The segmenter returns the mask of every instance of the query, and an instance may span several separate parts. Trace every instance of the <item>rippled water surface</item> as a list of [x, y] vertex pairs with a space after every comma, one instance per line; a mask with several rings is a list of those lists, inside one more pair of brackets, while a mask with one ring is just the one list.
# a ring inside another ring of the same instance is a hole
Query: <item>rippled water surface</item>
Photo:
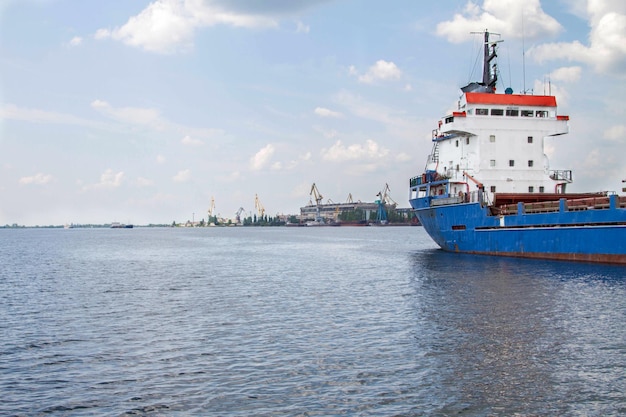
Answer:
[[347, 415], [414, 416], [568, 415], [595, 416], [626, 415], [626, 268], [622, 267], [448, 254], [437, 249], [420, 227], [339, 228], [61, 229], [0, 230], [0, 415], [122, 416], [127, 415], [179, 416], [196, 415], [248, 416]]

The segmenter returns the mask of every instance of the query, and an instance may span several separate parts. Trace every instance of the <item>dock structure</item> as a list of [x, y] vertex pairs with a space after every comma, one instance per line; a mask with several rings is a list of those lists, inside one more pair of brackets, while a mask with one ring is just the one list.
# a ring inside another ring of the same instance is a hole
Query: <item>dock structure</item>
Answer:
[[300, 208], [300, 218], [301, 222], [315, 221], [318, 215], [326, 222], [331, 222], [342, 223], [342, 218], [349, 218], [351, 222], [367, 221], [372, 218], [375, 218], [378, 208], [378, 204], [374, 202], [369, 203], [365, 202], [350, 202], [346, 203], [310, 204]]

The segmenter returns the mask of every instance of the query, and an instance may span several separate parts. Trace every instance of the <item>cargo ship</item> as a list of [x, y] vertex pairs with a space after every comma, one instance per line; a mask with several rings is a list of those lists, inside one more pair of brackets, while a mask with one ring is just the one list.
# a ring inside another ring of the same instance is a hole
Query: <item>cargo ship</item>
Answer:
[[626, 198], [613, 192], [568, 193], [566, 189], [573, 179], [571, 170], [551, 170], [544, 149], [544, 139], [567, 134], [569, 117], [557, 113], [556, 97], [549, 95], [514, 94], [509, 87], [502, 93], [496, 93], [497, 71], [497, 41], [490, 40], [490, 32], [484, 31], [482, 82], [473, 82], [462, 88], [457, 110], [443, 117], [432, 132], [432, 148], [423, 173], [409, 180], [409, 202], [415, 214], [429, 235], [443, 250], [464, 253], [619, 264], [626, 264]]

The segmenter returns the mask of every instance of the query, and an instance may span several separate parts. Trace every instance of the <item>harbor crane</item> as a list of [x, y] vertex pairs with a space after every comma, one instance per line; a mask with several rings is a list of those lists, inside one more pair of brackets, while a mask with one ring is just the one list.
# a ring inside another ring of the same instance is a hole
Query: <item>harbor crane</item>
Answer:
[[318, 222], [323, 222], [320, 211], [320, 207], [322, 204], [323, 197], [317, 188], [315, 183], [313, 183], [311, 188], [310, 195], [315, 199], [316, 203], [316, 216], [315, 221]]
[[244, 211], [244, 208], [242, 207], [240, 207], [235, 214], [236, 223], [241, 224], [242, 224], [241, 215]]
[[385, 184], [385, 188], [377, 194], [378, 200], [376, 201], [378, 205], [377, 216], [377, 222], [385, 225], [388, 221], [388, 215], [386, 207], [387, 205], [391, 205], [395, 208], [397, 204], [390, 196], [390, 190], [388, 184]]
[[310, 195], [313, 196], [318, 206], [322, 204], [323, 197], [316, 186], [316, 185], [317, 184], [313, 183], [311, 188]]
[[255, 194], [255, 209], [257, 210], [258, 214], [258, 220], [262, 219], [263, 218], [265, 213], [265, 209], [260, 200], [257, 194]]
[[210, 206], [208, 210], [208, 220], [207, 224], [208, 224], [212, 223], [213, 211], [214, 213], [215, 207], [215, 203], [214, 198], [212, 195]]

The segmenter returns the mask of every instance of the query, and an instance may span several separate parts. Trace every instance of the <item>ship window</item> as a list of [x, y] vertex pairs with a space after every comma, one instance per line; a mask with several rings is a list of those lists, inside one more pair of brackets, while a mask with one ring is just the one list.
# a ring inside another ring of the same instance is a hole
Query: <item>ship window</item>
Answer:
[[533, 186], [529, 186], [528, 188], [528, 192], [531, 193], [535, 192], [534, 191], [534, 187]]
[[512, 167], [514, 166], [514, 162], [516, 161], [513, 160], [509, 160], [509, 166]]
[[533, 167], [534, 163], [533, 160], [528, 160], [528, 167]]
[[496, 165], [496, 160], [490, 160], [490, 165], [491, 167], [495, 167]]
[[533, 138], [532, 136], [528, 136], [527, 140], [529, 144], [532, 144], [533, 142]]
[[445, 122], [446, 124], [450, 123], [454, 121], [454, 117], [452, 116], [447, 117], [445, 118]]
[[458, 172], [460, 169], [460, 167], [458, 163], [456, 166], [456, 171]]
[[548, 116], [548, 112], [546, 111], [536, 111], [536, 117], [543, 118], [547, 118]]
[[507, 109], [506, 112], [506, 116], [512, 116], [516, 117], [519, 116], [519, 110], [517, 109]]
[[491, 192], [494, 193], [496, 192], [496, 186], [491, 186], [490, 189]]
[[476, 115], [488, 115], [488, 109], [478, 108], [476, 110]]
[[539, 192], [542, 193], [546, 192], [545, 191], [545, 190], [544, 186], [540, 186], [539, 188]]
[[496, 140], [496, 139], [495, 135], [490, 135], [489, 140], [490, 138], [490, 142], [495, 142]]
[[491, 109], [491, 115], [494, 116], [502, 116], [504, 113], [503, 109]]
[[456, 140], [456, 147], [459, 147], [459, 142], [460, 141]]
[[524, 117], [533, 117], [533, 111], [531, 110], [522, 110], [521, 112], [521, 116]]
[[470, 141], [469, 137], [467, 137], [466, 140], [466, 145], [469, 145]]

